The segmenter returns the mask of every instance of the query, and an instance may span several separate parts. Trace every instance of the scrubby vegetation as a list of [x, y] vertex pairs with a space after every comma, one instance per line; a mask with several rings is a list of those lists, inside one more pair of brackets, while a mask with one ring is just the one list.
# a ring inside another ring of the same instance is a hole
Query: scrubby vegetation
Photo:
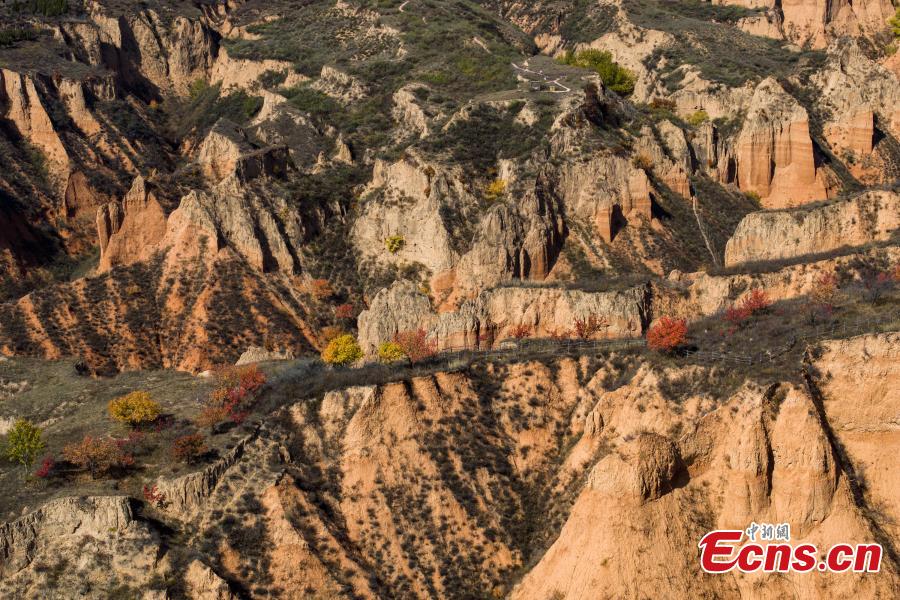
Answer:
[[244, 367], [229, 366], [216, 369], [214, 373], [215, 387], [207, 396], [195, 421], [198, 426], [208, 427], [214, 432], [223, 422], [228, 421], [239, 424], [243, 422], [256, 403], [260, 391], [267, 381], [265, 374], [255, 365], [242, 366]]
[[199, 433], [185, 435], [177, 438], [173, 442], [171, 452], [173, 458], [178, 461], [189, 464], [197, 462], [208, 450], [204, 436]]
[[67, 13], [69, 10], [68, 0], [13, 0], [12, 5], [13, 10], [17, 12], [29, 12], [49, 17], [59, 16]]
[[400, 332], [394, 336], [393, 342], [402, 350], [403, 354], [409, 361], [412, 365], [436, 355], [437, 350], [436, 342], [428, 336], [427, 332], [423, 329]]
[[22, 41], [28, 41], [36, 39], [38, 34], [36, 30], [29, 28], [21, 28], [14, 27], [8, 28], [0, 29], [0, 47], [10, 46]]
[[559, 60], [564, 64], [594, 70], [599, 74], [604, 85], [611, 90], [625, 97], [633, 92], [636, 79], [634, 74], [614, 61], [610, 52], [593, 49], [588, 49], [576, 53], [569, 51]]
[[507, 190], [507, 182], [502, 179], [495, 179], [486, 186], [484, 193], [484, 198], [489, 202], [495, 202], [505, 197]]
[[168, 124], [172, 137], [179, 140], [193, 133], [201, 135], [221, 118], [228, 119], [240, 125], [244, 124], [254, 116], [262, 106], [261, 98], [253, 96], [242, 90], [222, 95], [221, 84], [211, 85], [206, 80], [197, 80], [191, 85], [187, 99], [171, 98], [163, 105], [163, 109], [168, 118]]
[[385, 247], [391, 254], [395, 254], [402, 250], [405, 245], [405, 240], [403, 236], [395, 234], [385, 239]]
[[494, 172], [498, 159], [508, 159], [523, 158], [546, 143], [545, 134], [552, 122], [550, 114], [541, 115], [541, 121], [530, 127], [515, 121], [518, 114], [525, 106], [521, 104], [517, 104], [504, 111], [487, 105], [479, 104], [469, 111], [468, 118], [455, 121], [449, 128], [427, 139], [422, 145], [425, 150], [440, 154], [451, 162], [463, 165], [475, 178], [482, 179], [486, 173]]
[[817, 51], [795, 52], [785, 48], [782, 41], [748, 34], [736, 28], [721, 25], [755, 14], [756, 10], [733, 5], [717, 5], [695, 0], [672, 2], [656, 2], [652, 0], [624, 0], [623, 5], [629, 17], [636, 25], [671, 33], [675, 39], [674, 44], [661, 46], [644, 62], [649, 69], [656, 70], [665, 58], [664, 83], [673, 92], [685, 74], [678, 68], [684, 65], [695, 65], [705, 79], [737, 87], [748, 81], [757, 81], [770, 76], [778, 78], [785, 77], [797, 72], [809, 72], [824, 60], [824, 53]]

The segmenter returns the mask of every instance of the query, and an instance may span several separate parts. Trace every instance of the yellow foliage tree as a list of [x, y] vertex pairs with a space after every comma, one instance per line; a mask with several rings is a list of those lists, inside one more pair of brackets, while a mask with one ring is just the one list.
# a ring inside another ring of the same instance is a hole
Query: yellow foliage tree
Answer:
[[344, 334], [331, 340], [321, 355], [322, 360], [328, 364], [341, 365], [346, 365], [354, 362], [358, 360], [363, 356], [361, 348], [355, 338], [349, 334]]
[[381, 344], [378, 349], [378, 355], [381, 362], [388, 363], [404, 360], [406, 358], [406, 354], [401, 345], [395, 342], [388, 341]]
[[502, 179], [495, 179], [485, 188], [484, 196], [487, 201], [492, 202], [499, 200], [505, 196], [507, 189], [507, 182]]
[[135, 427], [142, 424], [149, 423], [157, 419], [161, 411], [160, 405], [151, 399], [150, 393], [142, 391], [135, 391], [113, 400], [108, 405], [109, 415], [116, 421]]

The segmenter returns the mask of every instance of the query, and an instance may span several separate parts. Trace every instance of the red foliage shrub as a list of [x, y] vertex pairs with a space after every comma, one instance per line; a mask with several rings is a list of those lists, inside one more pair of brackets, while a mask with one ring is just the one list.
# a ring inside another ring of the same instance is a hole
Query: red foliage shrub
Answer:
[[734, 326], [740, 326], [750, 317], [751, 313], [744, 306], [732, 306], [727, 309], [723, 317], [725, 321]]
[[335, 317], [339, 319], [353, 319], [353, 312], [354, 308], [352, 304], [348, 303], [343, 304], [339, 305], [335, 308]]
[[765, 291], [757, 288], [751, 291], [749, 295], [744, 300], [741, 306], [744, 309], [751, 315], [761, 312], [767, 309], [771, 306], [771, 302]]
[[144, 485], [142, 492], [145, 501], [150, 504], [159, 507], [163, 506], [165, 503], [165, 495], [158, 490], [158, 486], [154, 484], [153, 486]]
[[661, 317], [655, 326], [650, 328], [647, 333], [647, 341], [648, 345], [651, 349], [663, 352], [671, 352], [683, 343], [686, 339], [687, 329], [686, 321], [683, 319], [675, 319], [667, 317]]
[[520, 340], [531, 336], [531, 328], [528, 326], [523, 324], [513, 327], [510, 331], [510, 335], [514, 338]]
[[393, 341], [399, 345], [411, 363], [415, 363], [426, 359], [436, 354], [436, 344], [434, 340], [429, 340], [424, 329], [419, 329], [414, 331], [401, 332], [395, 335]]
[[556, 329], [551, 331], [548, 330], [548, 334], [549, 338], [556, 341], [560, 341], [568, 339], [569, 335], [566, 331]]
[[179, 461], [190, 464], [199, 459], [208, 449], [203, 435], [198, 433], [181, 436], [173, 441], [171, 449], [172, 457]]
[[267, 381], [266, 375], [255, 365], [251, 365], [244, 367], [235, 367], [231, 366], [218, 369], [215, 374], [218, 385], [210, 394], [195, 421], [200, 426], [213, 428], [222, 421], [229, 419], [238, 424], [242, 423], [247, 417], [257, 398], [258, 393]]
[[55, 460], [52, 455], [48, 455], [42, 459], [40, 467], [35, 471], [34, 475], [39, 478], [43, 479], [47, 478], [51, 475], [53, 470], [55, 466]]
[[584, 319], [576, 318], [575, 322], [574, 331], [575, 337], [583, 339], [591, 339], [603, 329], [609, 327], [609, 323], [606, 319], [600, 318], [592, 314]]

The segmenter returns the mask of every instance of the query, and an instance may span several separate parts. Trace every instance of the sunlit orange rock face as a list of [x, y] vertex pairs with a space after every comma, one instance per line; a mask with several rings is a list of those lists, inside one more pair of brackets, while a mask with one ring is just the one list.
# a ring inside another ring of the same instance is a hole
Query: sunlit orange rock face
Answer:
[[823, 174], [816, 164], [806, 111], [772, 79], [767, 79], [758, 86], [751, 101], [746, 120], [736, 143], [737, 178], [740, 189], [758, 194], [765, 208], [778, 208], [796, 205], [811, 201], [824, 199], [827, 195]]

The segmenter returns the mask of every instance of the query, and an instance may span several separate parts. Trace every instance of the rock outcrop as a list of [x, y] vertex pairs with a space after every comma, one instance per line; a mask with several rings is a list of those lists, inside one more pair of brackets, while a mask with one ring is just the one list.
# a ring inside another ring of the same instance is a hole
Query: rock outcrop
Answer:
[[239, 366], [265, 362], [291, 360], [295, 358], [293, 353], [289, 350], [285, 351], [270, 351], [260, 347], [252, 346], [243, 353], [234, 365]]
[[[366, 198], [359, 217], [354, 223], [352, 233], [354, 244], [365, 257], [386, 263], [411, 262], [421, 263], [433, 274], [440, 274], [451, 269], [460, 257], [454, 247], [452, 223], [446, 223], [443, 216], [449, 208], [464, 215], [473, 213], [478, 200], [468, 191], [462, 174], [457, 170], [447, 169], [420, 161], [411, 156], [392, 163], [376, 160], [371, 183], [367, 188]], [[396, 236], [402, 239], [401, 247], [392, 251], [386, 247], [386, 239]]]
[[719, 313], [740, 302], [754, 289], [764, 290], [772, 302], [793, 300], [813, 294], [817, 289], [821, 277], [826, 274], [839, 274], [844, 283], [851, 286], [870, 277], [875, 265], [884, 264], [895, 264], [900, 262], [900, 248], [891, 246], [872, 250], [852, 253], [842, 256], [790, 265], [768, 271], [716, 275], [703, 272], [690, 273], [672, 272], [664, 285], [654, 286], [653, 305], [661, 314], [674, 315], [692, 320]]
[[37, 90], [34, 79], [24, 74], [5, 69], [0, 69], [0, 80], [1, 88], [0, 105], [3, 109], [3, 117], [12, 123], [20, 135], [41, 151], [49, 162], [53, 174], [63, 183], [68, 176], [69, 156], [59, 135], [54, 126]]
[[809, 129], [809, 118], [805, 109], [794, 99], [784, 91], [774, 79], [769, 78], [757, 85], [740, 133], [735, 143], [735, 153], [738, 184], [741, 190], [758, 194], [765, 208], [778, 208], [797, 205], [827, 197], [824, 174], [817, 164]]
[[113, 587], [118, 583], [147, 584], [156, 565], [159, 542], [157, 535], [145, 524], [135, 519], [128, 498], [124, 496], [66, 497], [51, 501], [19, 519], [0, 526], [0, 591], [7, 597], [34, 596], [46, 592], [50, 572], [59, 568], [63, 580], [51, 584], [78, 593], [86, 582], [105, 587]]
[[622, 453], [608, 456], [599, 462], [588, 476], [586, 486], [593, 491], [622, 501], [630, 499], [639, 505], [653, 501], [672, 491], [679, 475], [686, 476], [685, 468], [677, 447], [671, 440], [657, 434], [648, 433], [639, 435], [636, 440], [627, 444]]
[[377, 294], [373, 299], [369, 309], [359, 315], [360, 344], [367, 356], [373, 356], [381, 343], [392, 340], [396, 334], [423, 329], [435, 343], [437, 349], [489, 349], [502, 341], [521, 336], [515, 332], [524, 331], [525, 337], [544, 338], [554, 336], [565, 338], [574, 336], [575, 319], [597, 318], [603, 325], [594, 335], [598, 337], [636, 337], [641, 335], [649, 317], [649, 300], [646, 288], [636, 287], [620, 291], [595, 293], [549, 287], [499, 287], [483, 291], [476, 298], [463, 302], [458, 311], [439, 313], [434, 312], [427, 297], [410, 282], [399, 282]]
[[97, 229], [101, 253], [98, 271], [103, 272], [110, 270], [114, 265], [128, 265], [150, 257], [166, 234], [166, 214], [147, 182], [141, 177], [136, 177], [130, 190], [121, 203], [110, 203], [101, 207], [97, 214]]
[[[830, 116], [824, 125], [824, 135], [832, 150], [844, 159], [853, 174], [868, 183], [891, 183], [896, 176], [896, 167], [892, 163], [897, 160], [883, 138], [885, 133], [896, 138], [900, 135], [900, 83], [897, 76], [868, 58], [856, 40], [844, 39], [829, 47], [827, 63], [817, 75], [814, 82], [821, 91], [820, 106]], [[889, 156], [878, 160], [871, 156], [876, 149], [876, 142]]]
[[810, 362], [823, 399], [823, 407], [828, 423], [852, 466], [857, 483], [862, 487], [866, 502], [886, 516], [884, 520], [885, 532], [894, 540], [900, 533], [900, 496], [895, 475], [900, 465], [900, 405], [900, 374], [895, 366], [900, 363], [900, 336], [896, 332], [858, 336], [847, 340], [826, 342], [822, 345], [819, 353], [813, 353]]
[[627, 158], [610, 155], [605, 155], [585, 161], [571, 162], [561, 166], [558, 172], [555, 191], [568, 212], [585, 222], [593, 225], [598, 236], [607, 242], [611, 242], [619, 231], [629, 222], [636, 222], [642, 219], [648, 222], [652, 218], [651, 210], [650, 183], [644, 171], [636, 167]]
[[727, 2], [716, 0], [715, 4], [734, 4], [756, 9], [765, 8], [769, 14], [774, 14], [774, 21], [772, 25], [762, 29], [747, 29], [752, 33], [787, 39], [800, 46], [808, 45], [814, 48], [824, 48], [832, 40], [845, 36], [858, 36], [873, 39], [884, 29], [885, 23], [894, 13], [892, 4], [887, 0], [865, 0], [861, 2], [852, 2], [848, 0], [840, 0], [832, 4], [825, 4], [816, 0], [800, 0], [786, 4], [772, 1], [742, 0], [735, 2]]
[[[626, 594], [628, 590], [652, 590], [664, 585], [673, 596], [763, 594], [778, 594], [786, 585], [817, 598], [815, 584], [799, 574], [788, 575], [787, 585], [776, 576], [742, 575], [723, 577], [698, 574], [687, 566], [696, 563], [696, 543], [710, 528], [741, 529], [749, 522], [791, 523], [791, 541], [804, 540], [825, 548], [845, 537], [873, 540], [877, 535], [866, 516], [853, 504], [852, 493], [838, 456], [816, 414], [815, 404], [806, 390], [787, 384], [767, 390], [746, 386], [721, 407], [702, 418], [677, 444], [657, 436], [640, 435], [620, 452], [601, 459], [574, 504], [559, 538], [510, 595], [514, 598], [545, 598], [557, 593], [569, 599]], [[876, 576], [845, 579], [833, 574], [828, 581], [828, 589], [865, 590], [866, 594], [879, 595], [897, 583], [894, 567]], [[651, 572], [641, 567], [656, 554], [667, 557]], [[621, 527], [621, 523], [641, 523], [639, 527]], [[597, 578], [598, 567], [605, 576]]]
[[745, 217], [738, 226], [725, 248], [725, 265], [732, 265], [748, 262], [793, 258], [827, 252], [845, 247], [862, 246], [869, 243], [888, 240], [900, 226], [900, 194], [889, 191], [870, 191], [851, 197], [833, 201], [806, 209], [755, 212]]
[[259, 177], [268, 176], [284, 176], [292, 166], [286, 146], [274, 146], [259, 148], [252, 145], [243, 129], [231, 122], [221, 118], [206, 137], [198, 149], [197, 160], [205, 176], [214, 183], [218, 183], [230, 176], [234, 176], [243, 184]]

